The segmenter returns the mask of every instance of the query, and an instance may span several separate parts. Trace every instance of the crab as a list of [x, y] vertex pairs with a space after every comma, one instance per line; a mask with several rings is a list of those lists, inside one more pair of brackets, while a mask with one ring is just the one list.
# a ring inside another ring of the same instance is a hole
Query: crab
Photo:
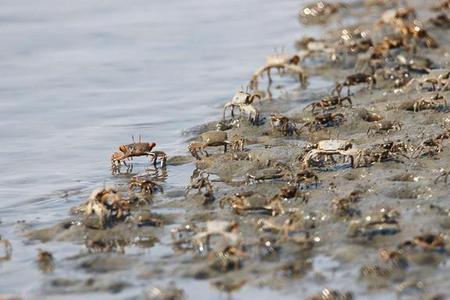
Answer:
[[447, 14], [443, 13], [437, 15], [436, 16], [429, 19], [427, 20], [436, 27], [444, 28], [446, 29], [450, 29], [450, 19]]
[[398, 247], [401, 250], [409, 251], [414, 250], [430, 251], [441, 252], [446, 252], [445, 245], [446, 247], [446, 242], [444, 234], [438, 234], [428, 233], [418, 236], [414, 237], [412, 240], [408, 240], [401, 243]]
[[264, 203], [253, 206], [250, 202], [249, 196], [253, 195], [252, 193], [248, 194], [237, 193], [231, 196], [225, 196], [220, 200], [219, 204], [222, 209], [228, 204], [233, 210], [236, 214], [240, 215], [244, 213], [249, 212], [268, 214], [273, 216], [285, 213], [282, 203], [282, 198], [277, 195], [267, 201], [268, 200], [263, 200]]
[[441, 171], [441, 174], [435, 179], [434, 183], [437, 184], [442, 178], [442, 181], [446, 183], [448, 182], [448, 178], [450, 175], [450, 171]]
[[0, 246], [4, 247], [2, 253], [0, 253], [0, 262], [3, 261], [9, 260], [11, 258], [12, 254], [12, 246], [8, 239], [3, 239], [1, 235], [0, 238]]
[[285, 54], [277, 54], [269, 56], [268, 55], [266, 64], [255, 72], [253, 74], [250, 81], [250, 87], [254, 90], [258, 90], [258, 78], [262, 76], [266, 72], [268, 76], [269, 85], [272, 83], [271, 70], [276, 68], [279, 72], [283, 71], [297, 75], [302, 87], [305, 87], [307, 82], [307, 74], [303, 68], [299, 65], [300, 61], [300, 57], [297, 55], [290, 56]]
[[360, 117], [362, 119], [367, 122], [373, 122], [380, 121], [384, 119], [384, 117], [379, 114], [368, 110], [364, 108], [362, 108], [358, 110], [358, 114]]
[[324, 23], [328, 21], [330, 16], [338, 12], [342, 8], [347, 8], [348, 6], [347, 4], [340, 2], [334, 4], [324, 1], [316, 1], [318, 2], [311, 3], [307, 5], [300, 11], [299, 16], [299, 20], [304, 24], [311, 24]]
[[281, 114], [271, 114], [270, 123], [273, 129], [280, 132], [284, 135], [288, 135], [291, 136], [294, 134], [299, 135], [300, 133], [295, 123], [293, 122], [287, 117]]
[[256, 93], [250, 93], [246, 91], [241, 90], [237, 92], [236, 93], [231, 100], [224, 105], [223, 114], [223, 119], [225, 119], [226, 111], [227, 109], [231, 109], [231, 115], [233, 119], [234, 117], [234, 112], [235, 108], [241, 109], [242, 106], [252, 104], [255, 100], [256, 99], [261, 99], [261, 95]]
[[397, 234], [400, 230], [398, 219], [400, 215], [396, 209], [390, 209], [383, 208], [376, 212], [371, 214], [357, 220], [351, 221], [348, 228], [348, 237], [361, 237], [365, 238], [370, 239], [377, 235], [393, 235]]
[[213, 269], [219, 272], [235, 271], [242, 268], [242, 259], [248, 257], [248, 254], [240, 249], [234, 246], [226, 246], [222, 249], [213, 251], [208, 254], [209, 266]]
[[367, 135], [369, 136], [381, 133], [390, 134], [390, 132], [395, 131], [400, 131], [402, 128], [402, 123], [397, 121], [383, 120], [371, 125], [370, 125], [367, 131]]
[[54, 271], [55, 266], [53, 254], [51, 252], [40, 249], [38, 249], [38, 252], [36, 260], [39, 268], [43, 273], [50, 273]]
[[367, 83], [368, 85], [369, 90], [371, 90], [376, 83], [376, 79], [371, 75], [366, 74], [362, 73], [354, 73], [356, 74], [349, 75], [344, 82], [340, 83], [337, 83], [333, 91], [333, 93], [335, 93], [340, 97], [343, 87], [347, 87], [347, 96], [350, 96], [350, 87], [353, 86], [363, 83]]
[[267, 180], [279, 179], [284, 178], [287, 176], [291, 176], [292, 174], [291, 170], [285, 165], [279, 162], [276, 162], [273, 167], [271, 167], [263, 169], [259, 169], [255, 170], [252, 172], [247, 173], [246, 178], [246, 183], [249, 184], [252, 182], [259, 182]]
[[334, 161], [333, 155], [340, 155], [346, 157], [350, 157], [352, 167], [355, 167], [354, 163], [354, 159], [357, 154], [359, 150], [355, 149], [351, 143], [347, 141], [343, 140], [334, 140], [323, 140], [318, 142], [303, 158], [303, 167], [308, 168], [311, 164], [324, 156]]
[[338, 217], [347, 217], [352, 218], [356, 216], [359, 217], [361, 213], [359, 209], [358, 209], [356, 205], [360, 200], [360, 192], [358, 191], [352, 191], [348, 196], [340, 198], [336, 198], [332, 200], [331, 205], [332, 210], [333, 214], [337, 216]]
[[141, 137], [139, 137], [139, 142], [134, 142], [134, 136], [133, 138], [133, 143], [125, 145], [123, 144], [119, 146], [119, 152], [114, 152], [111, 157], [111, 161], [113, 170], [119, 169], [122, 162], [126, 165], [126, 160], [131, 159], [134, 157], [145, 156], [154, 156], [151, 151], [156, 145], [155, 143], [151, 143], [141, 142]]
[[441, 0], [439, 4], [435, 5], [431, 8], [432, 10], [437, 11], [449, 10], [450, 8], [450, 0]]
[[350, 292], [342, 292], [338, 290], [323, 289], [319, 294], [312, 296], [307, 299], [312, 300], [353, 300], [353, 294]]
[[407, 101], [401, 104], [400, 107], [402, 109], [411, 111], [416, 112], [423, 110], [428, 110], [432, 109], [436, 110], [442, 107], [447, 108], [448, 106], [448, 102], [446, 97], [438, 93], [428, 98], [422, 98], [420, 99]]
[[197, 189], [197, 193], [200, 193], [203, 188], [207, 193], [212, 193], [213, 191], [213, 187], [209, 179], [209, 174], [205, 172], [201, 172], [197, 174], [196, 173], [196, 177], [194, 174], [191, 178], [191, 183], [187, 186], [186, 191], [186, 196], [193, 189]]
[[450, 137], [450, 131], [445, 131], [433, 137], [425, 140], [416, 148], [413, 154], [413, 157], [417, 158], [422, 155], [424, 154], [433, 155], [437, 154], [443, 151], [443, 146], [444, 140], [449, 139]]
[[325, 127], [329, 127], [338, 126], [346, 120], [344, 114], [340, 113], [326, 113], [315, 116], [313, 121], [306, 122], [300, 129], [301, 131], [304, 127], [308, 127], [310, 132], [314, 130], [319, 130]]
[[151, 194], [157, 191], [163, 192], [163, 188], [161, 185], [150, 179], [139, 176], [134, 176], [130, 181], [128, 187], [130, 191], [138, 188], [140, 191], [146, 194]]
[[391, 250], [384, 248], [382, 248], [378, 250], [378, 255], [380, 259], [383, 263], [386, 263], [395, 268], [404, 269], [406, 269], [409, 265], [408, 258], [404, 255], [403, 251], [395, 250]]
[[314, 182], [316, 188], [318, 187], [319, 179], [318, 175], [311, 170], [309, 169], [303, 169], [300, 171], [295, 173], [294, 171], [293, 176], [293, 184], [294, 182], [297, 186], [302, 183], [305, 184], [306, 184], [312, 181], [313, 182]]
[[364, 166], [368, 166], [376, 162], [382, 162], [392, 160], [400, 161], [401, 163], [400, 156], [409, 160], [411, 158], [407, 155], [408, 151], [408, 146], [402, 142], [398, 142], [388, 141], [381, 144], [375, 144], [370, 147], [359, 152], [355, 159], [355, 165], [360, 166], [362, 161], [364, 161]]
[[323, 55], [332, 62], [338, 61], [340, 59], [340, 55], [335, 44], [324, 40], [317, 40], [314, 38], [306, 37], [299, 40], [295, 43], [296, 48], [300, 50], [299, 52], [304, 62], [307, 58], [314, 57], [323, 58]]
[[401, 34], [403, 38], [403, 45], [409, 48], [409, 41], [412, 41], [417, 44], [420, 43], [424, 43], [427, 48], [438, 48], [439, 46], [436, 40], [432, 37], [429, 34], [417, 20], [409, 22], [402, 20], [397, 20], [395, 24], [396, 28]]
[[430, 73], [419, 78], [412, 80], [411, 83], [416, 83], [416, 90], [439, 91], [445, 91], [450, 89], [450, 69], [437, 69], [429, 72]]
[[88, 217], [93, 214], [97, 216], [100, 222], [100, 226], [103, 227], [113, 222], [119, 221], [124, 219], [129, 216], [130, 211], [129, 206], [129, 200], [122, 197], [120, 193], [116, 189], [109, 187], [105, 187], [103, 188], [98, 188], [93, 191], [86, 202], [81, 208], [80, 211], [84, 211], [85, 216]]
[[165, 152], [161, 151], [151, 151], [148, 156], [152, 157], [150, 159], [156, 169], [157, 166], [157, 160], [160, 159], [160, 164], [161, 168], [164, 168], [167, 164], [167, 155]]
[[188, 149], [192, 156], [197, 160], [201, 160], [200, 154], [204, 154], [209, 157], [209, 153], [204, 149], [208, 147], [213, 147], [224, 146], [224, 154], [227, 150], [227, 148], [230, 143], [227, 139], [228, 139], [228, 134], [224, 131], [209, 131], [201, 134], [201, 142], [193, 142], [188, 145]]
[[416, 9], [412, 7], [404, 7], [406, 8], [393, 9], [389, 9], [384, 12], [376, 23], [375, 28], [379, 28], [384, 25], [390, 25], [394, 26], [397, 24], [398, 20], [407, 20], [411, 21], [415, 20], [417, 16]]
[[350, 97], [330, 96], [329, 96], [322, 98], [320, 101], [311, 103], [306, 106], [305, 106], [303, 110], [305, 110], [311, 107], [311, 110], [314, 114], [314, 112], [317, 108], [321, 108], [324, 112], [327, 109], [334, 108], [338, 106], [343, 107], [344, 105], [344, 101], [348, 102], [348, 106], [352, 108], [352, 102]]

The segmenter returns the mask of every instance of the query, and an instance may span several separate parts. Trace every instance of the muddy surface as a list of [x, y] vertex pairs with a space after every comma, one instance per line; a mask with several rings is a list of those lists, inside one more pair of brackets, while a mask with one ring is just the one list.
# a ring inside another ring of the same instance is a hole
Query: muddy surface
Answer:
[[[310, 105], [331, 93], [336, 84], [355, 72], [358, 54], [347, 53], [335, 59], [327, 52], [321, 56], [304, 59], [300, 64], [309, 76], [307, 88], [303, 89], [295, 78], [272, 71], [273, 81], [266, 90], [267, 76], [259, 81], [259, 90], [249, 91], [260, 96], [251, 105], [261, 114], [256, 119], [243, 116], [222, 120], [220, 111], [206, 123], [185, 130], [186, 142], [183, 147], [191, 151], [168, 152], [167, 167], [153, 166], [141, 157], [128, 162], [132, 168], [122, 165], [104, 185], [99, 180], [97, 188], [71, 195], [69, 204], [56, 220], [15, 220], [2, 226], [10, 236], [3, 236], [4, 241], [14, 235], [19, 237], [10, 249], [7, 241], [0, 245], [0, 271], [11, 279], [12, 286], [1, 285], [6, 294], [24, 297], [73, 298], [168, 299], [218, 299], [228, 296], [238, 299], [260, 298], [305, 299], [318, 295], [318, 299], [443, 299], [450, 292], [448, 263], [450, 216], [449, 187], [444, 171], [450, 171], [448, 140], [450, 113], [444, 100], [430, 108], [413, 104], [418, 99], [429, 99], [436, 96], [450, 97], [450, 91], [430, 91], [417, 85], [424, 75], [422, 71], [410, 70], [408, 75], [416, 79], [409, 84], [396, 86], [395, 81], [383, 76], [381, 67], [374, 75], [376, 82], [371, 90], [364, 84], [351, 86], [351, 104], [326, 110], [336, 118], [320, 124], [316, 120], [323, 108], [312, 110]], [[373, 25], [389, 6], [371, 6], [358, 2], [349, 2], [348, 7], [340, 8], [325, 25], [298, 25], [322, 33], [314, 38], [338, 39], [341, 26], [353, 25], [369, 32], [374, 42], [382, 40], [387, 33], [375, 30]], [[438, 48], [417, 47], [414, 55], [431, 59], [433, 69], [449, 68], [450, 38], [446, 29], [436, 28], [427, 23], [425, 27], [439, 44]], [[158, 184], [146, 193], [129, 184], [138, 174]], [[430, 3], [412, 3], [422, 21], [437, 14], [430, 10]], [[276, 118], [272, 114], [288, 116], [288, 125], [280, 130]], [[31, 271], [34, 284], [25, 284], [17, 278]], [[393, 57], [413, 55], [401, 48], [390, 50]], [[437, 145], [428, 146], [426, 139], [438, 141]], [[383, 120], [371, 122], [369, 115]], [[109, 167], [109, 160], [104, 160], [104, 168]], [[26, 287], [25, 291], [18, 291], [17, 286]], [[14, 261], [16, 255], [24, 262]], [[189, 184], [169, 184], [175, 181]], [[342, 96], [348, 95], [344, 86]]]

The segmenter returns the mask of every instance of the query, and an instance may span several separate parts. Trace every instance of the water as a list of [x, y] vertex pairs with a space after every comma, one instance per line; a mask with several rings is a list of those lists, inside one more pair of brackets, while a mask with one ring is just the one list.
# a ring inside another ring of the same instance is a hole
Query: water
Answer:
[[[296, 13], [301, 4], [298, 0], [201, 1], [145, 0], [123, 1], [61, 0], [21, 1], [3, 0], [0, 15], [0, 67], [2, 74], [0, 85], [0, 138], [2, 146], [0, 150], [0, 234], [13, 243], [14, 252], [12, 260], [0, 264], [0, 293], [18, 293], [22, 291], [35, 291], [43, 279], [36, 269], [34, 259], [38, 245], [28, 243], [21, 235], [22, 228], [29, 226], [15, 223], [23, 219], [28, 224], [46, 225], [55, 223], [67, 217], [69, 208], [80, 203], [93, 188], [113, 181], [109, 167], [109, 157], [119, 144], [131, 142], [131, 136], [141, 135], [147, 141], [156, 141], [158, 149], [166, 151], [170, 155], [185, 153], [185, 137], [181, 135], [182, 130], [217, 118], [221, 111], [221, 106], [241, 85], [246, 84], [252, 72], [263, 63], [266, 55], [277, 47], [291, 49], [294, 39], [305, 34], [297, 22]], [[170, 167], [168, 185], [183, 187], [192, 169], [184, 167]], [[47, 247], [59, 253], [76, 254], [80, 247], [62, 243], [50, 243]]]

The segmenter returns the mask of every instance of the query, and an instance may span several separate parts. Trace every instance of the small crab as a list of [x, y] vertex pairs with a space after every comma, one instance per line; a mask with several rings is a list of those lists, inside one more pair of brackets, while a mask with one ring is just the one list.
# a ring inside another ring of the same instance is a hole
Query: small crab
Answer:
[[416, 112], [423, 110], [433, 109], [436, 110], [442, 107], [446, 108], [448, 107], [448, 103], [447, 98], [443, 96], [438, 93], [428, 98], [423, 98], [415, 100], [407, 101], [401, 104], [400, 107], [402, 109], [411, 111]]
[[422, 43], [428, 48], [437, 48], [440, 46], [435, 39], [425, 30], [420, 22], [416, 21], [411, 22], [399, 21], [398, 26], [399, 30], [405, 40], [404, 44], [408, 47], [408, 41], [412, 40], [416, 44]]
[[338, 290], [323, 289], [319, 294], [312, 296], [307, 299], [312, 300], [353, 300], [353, 294], [350, 292], [342, 292]]
[[426, 251], [445, 252], [446, 243], [444, 234], [438, 234], [428, 233], [418, 236], [414, 237], [412, 240], [408, 240], [401, 243], [398, 247], [401, 250], [421, 250]]
[[416, 18], [417, 14], [416, 13], [416, 9], [412, 7], [404, 7], [406, 8], [393, 9], [389, 9], [385, 11], [377, 22], [375, 28], [379, 28], [383, 25], [390, 25], [395, 26], [399, 20], [408, 20], [412, 21]]
[[302, 169], [301, 171], [297, 172], [293, 172], [293, 183], [298, 184], [296, 185], [302, 184], [306, 184], [312, 181], [314, 182], [316, 188], [318, 187], [319, 179], [318, 175], [311, 170], [309, 169]]
[[111, 161], [113, 170], [119, 169], [122, 162], [126, 165], [126, 160], [131, 159], [134, 157], [145, 156], [155, 156], [151, 154], [152, 149], [157, 145], [155, 143], [151, 143], [141, 142], [141, 137], [139, 137], [139, 142], [134, 142], [134, 136], [133, 139], [133, 143], [125, 145], [123, 144], [119, 146], [119, 152], [114, 152], [111, 157]]
[[450, 133], [449, 131], [445, 131], [440, 134], [428, 139], [424, 140], [415, 150], [413, 156], [414, 157], [416, 158], [424, 154], [430, 155], [434, 155], [439, 153], [443, 151], [443, 146], [444, 140], [449, 139], [450, 137]]
[[1, 235], [0, 237], [0, 246], [3, 247], [3, 251], [1, 252], [0, 253], [0, 262], [3, 261], [9, 260], [11, 258], [12, 254], [12, 246], [10, 242], [6, 239], [3, 239]]
[[165, 152], [161, 151], [153, 151], [149, 153], [150, 159], [156, 169], [157, 165], [157, 160], [160, 159], [160, 164], [161, 168], [165, 167], [167, 163], [167, 155]]
[[324, 23], [328, 21], [330, 16], [338, 12], [342, 8], [348, 8], [347, 4], [341, 2], [335, 3], [331, 3], [324, 1], [316, 1], [318, 2], [311, 3], [307, 5], [300, 11], [299, 16], [299, 20], [304, 24], [311, 24]]
[[380, 259], [383, 263], [386, 263], [395, 268], [406, 269], [409, 265], [408, 259], [407, 258], [402, 251], [396, 250], [389, 250], [385, 248], [383, 248], [378, 251], [378, 255]]
[[225, 131], [209, 131], [201, 134], [201, 142], [193, 142], [188, 145], [188, 149], [192, 156], [198, 160], [202, 159], [201, 158], [200, 154], [204, 154], [207, 156], [209, 156], [208, 152], [204, 149], [208, 147], [213, 147], [224, 146], [224, 154], [227, 150], [227, 146], [229, 145], [228, 136]]
[[277, 161], [274, 165], [267, 168], [261, 169], [257, 169], [246, 174], [246, 183], [249, 184], [252, 182], [256, 182], [256, 183], [267, 180], [272, 180], [285, 178], [287, 176], [292, 176], [292, 173], [289, 167], [282, 163], [278, 162]]
[[268, 200], [263, 199], [261, 204], [259, 200], [254, 206], [251, 202], [255, 202], [248, 197], [252, 196], [252, 193], [246, 194], [237, 193], [231, 196], [226, 196], [221, 199], [219, 203], [220, 207], [223, 208], [228, 204], [232, 208], [235, 213], [240, 215], [249, 212], [267, 214], [272, 215], [272, 216], [284, 213], [284, 209], [282, 205], [282, 198], [277, 195], [272, 198]]
[[412, 82], [416, 82], [416, 90], [437, 91], [445, 91], [450, 89], [450, 69], [436, 69], [430, 71], [429, 74], [423, 76], [419, 78], [413, 80]]
[[38, 254], [36, 259], [39, 269], [44, 273], [50, 273], [54, 271], [55, 265], [53, 255], [51, 252], [40, 249], [38, 249]]
[[187, 186], [186, 191], [186, 196], [192, 189], [196, 189], [199, 194], [203, 188], [207, 192], [212, 193], [213, 191], [213, 187], [209, 179], [209, 174], [205, 172], [200, 172], [197, 174], [192, 176], [191, 179], [191, 183]]
[[268, 75], [269, 85], [272, 83], [271, 70], [274, 69], [278, 70], [279, 72], [283, 71], [297, 75], [302, 86], [302, 87], [306, 87], [307, 78], [307, 74], [303, 68], [299, 65], [300, 61], [300, 57], [297, 55], [290, 56], [285, 54], [276, 54], [267, 57], [267, 61], [266, 64], [255, 72], [253, 74], [250, 81], [250, 86], [253, 90], [257, 90], [258, 86], [258, 78], [262, 76], [265, 72]]
[[346, 157], [350, 157], [351, 162], [351, 166], [354, 167], [354, 158], [358, 152], [358, 150], [354, 148], [350, 142], [343, 140], [322, 140], [317, 143], [314, 148], [307, 152], [303, 159], [303, 167], [308, 168], [312, 163], [318, 159], [322, 158], [324, 156], [328, 158], [334, 162], [333, 155], [340, 155]]
[[122, 197], [120, 193], [116, 189], [109, 187], [102, 188], [98, 188], [93, 191], [86, 202], [81, 209], [87, 217], [93, 214], [99, 218], [100, 224], [103, 227], [112, 222], [123, 220], [128, 216], [130, 212], [129, 205], [129, 200]]
[[208, 254], [209, 266], [213, 269], [219, 272], [235, 271], [242, 268], [242, 259], [248, 257], [248, 254], [240, 249], [234, 246], [227, 246], [222, 249], [213, 251]]
[[441, 180], [446, 183], [448, 182], [448, 178], [450, 175], [450, 171], [442, 171], [440, 175], [435, 179], [434, 183], [437, 184], [439, 180], [443, 179]]
[[253, 103], [255, 99], [261, 99], [261, 95], [254, 93], [250, 93], [246, 91], [241, 90], [237, 92], [236, 93], [231, 100], [224, 105], [223, 115], [223, 119], [225, 119], [226, 111], [227, 109], [231, 109], [231, 116], [234, 117], [234, 112], [235, 108], [241, 109], [241, 107], [245, 105], [249, 105]]
[[440, 4], [435, 5], [431, 8], [432, 10], [437, 11], [449, 10], [450, 8], [450, 0], [442, 0], [438, 3]]
[[336, 85], [333, 91], [334, 92], [339, 96], [341, 95], [341, 90], [342, 92], [343, 87], [347, 87], [347, 96], [350, 96], [350, 87], [353, 86], [363, 83], [367, 83], [368, 85], [369, 90], [371, 90], [376, 83], [376, 79], [371, 75], [366, 74], [362, 73], [354, 73], [356, 74], [349, 75], [344, 82], [336, 84]]
[[308, 127], [310, 132], [314, 130], [316, 131], [326, 127], [331, 127], [338, 126], [344, 122], [346, 121], [344, 114], [340, 113], [323, 113], [325, 114], [315, 115], [314, 120], [304, 123], [300, 130], [304, 128], [304, 127]]
[[271, 114], [270, 123], [273, 129], [280, 132], [284, 135], [288, 135], [291, 136], [294, 134], [299, 135], [300, 133], [295, 123], [293, 122], [287, 117], [281, 114]]
[[133, 190], [137, 188], [142, 192], [146, 194], [151, 194], [157, 191], [163, 192], [163, 187], [159, 184], [152, 180], [141, 176], [135, 176], [131, 178], [129, 185], [129, 190]]
[[384, 133], [388, 134], [393, 131], [400, 131], [402, 128], [402, 123], [397, 121], [383, 120], [371, 125], [370, 125], [367, 131], [367, 135], [370, 136], [375, 134]]
[[356, 216], [358, 216], [359, 217], [361, 213], [359, 209], [358, 209], [356, 205], [360, 200], [360, 192], [358, 191], [352, 191], [348, 196], [340, 198], [336, 198], [332, 200], [331, 205], [333, 214], [337, 216], [338, 217], [347, 217], [352, 218]]
[[397, 234], [400, 230], [398, 219], [400, 215], [396, 209], [390, 209], [382, 208], [377, 212], [373, 213], [362, 218], [357, 220], [351, 221], [348, 228], [348, 237], [361, 237], [365, 238], [370, 239], [377, 235], [393, 235]]
[[376, 162], [383, 162], [393, 160], [401, 162], [400, 157], [405, 158], [409, 160], [411, 157], [407, 156], [408, 150], [408, 146], [402, 142], [398, 142], [388, 141], [381, 144], [375, 144], [368, 148], [363, 150], [356, 156], [355, 161], [355, 165], [360, 166], [362, 161], [364, 161], [364, 166], [368, 166]]
[[334, 108], [338, 106], [344, 107], [344, 101], [347, 101], [349, 107], [352, 107], [352, 102], [350, 97], [330, 96], [329, 96], [322, 98], [320, 101], [311, 103], [306, 106], [303, 110], [305, 110], [311, 106], [311, 110], [314, 114], [314, 112], [317, 108], [321, 108], [324, 112], [327, 109]]
[[380, 121], [384, 119], [384, 117], [380, 115], [379, 114], [368, 110], [364, 108], [362, 108], [358, 110], [358, 115], [359, 113], [360, 118], [367, 122], [373, 122]]
[[443, 13], [437, 15], [436, 16], [429, 19], [427, 20], [436, 27], [444, 28], [446, 29], [450, 29], [450, 19], [447, 14]]

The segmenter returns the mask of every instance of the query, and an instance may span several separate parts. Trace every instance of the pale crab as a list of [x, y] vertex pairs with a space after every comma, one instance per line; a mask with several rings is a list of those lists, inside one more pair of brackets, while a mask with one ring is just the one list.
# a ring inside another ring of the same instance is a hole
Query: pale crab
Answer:
[[254, 90], [258, 90], [258, 78], [262, 76], [265, 73], [267, 73], [269, 85], [272, 83], [271, 70], [276, 69], [281, 75], [281, 71], [294, 74], [298, 77], [302, 87], [306, 86], [308, 76], [306, 72], [300, 65], [300, 57], [297, 55], [292, 55], [292, 56], [281, 53], [269, 56], [267, 58], [266, 64], [255, 72], [253, 74], [250, 81], [250, 87]]
[[261, 95], [257, 93], [250, 93], [247, 88], [244, 92], [242, 88], [240, 91], [236, 92], [232, 99], [224, 105], [223, 114], [223, 119], [225, 119], [227, 109], [231, 109], [230, 114], [231, 112], [231, 117], [234, 118], [234, 113], [235, 107], [242, 111], [242, 107], [247, 105], [251, 105], [255, 100], [256, 99], [261, 99]]
[[200, 135], [201, 141], [197, 142], [191, 142], [188, 146], [188, 150], [192, 155], [195, 159], [200, 160], [201, 158], [200, 154], [204, 154], [209, 157], [208, 151], [204, 150], [208, 147], [213, 147], [224, 146], [224, 153], [226, 152], [229, 144], [227, 132], [223, 131], [209, 131]]
[[12, 254], [12, 246], [8, 239], [3, 239], [1, 235], [0, 238], [0, 246], [4, 247], [2, 252], [0, 252], [0, 262], [3, 261], [9, 260], [11, 258]]
[[335, 162], [333, 155], [339, 155], [350, 158], [352, 168], [355, 167], [354, 160], [356, 155], [358, 154], [359, 150], [353, 147], [352, 143], [348, 141], [342, 140], [335, 140], [331, 139], [329, 140], [323, 140], [314, 145], [312, 150], [308, 151], [303, 158], [303, 167], [307, 168], [316, 161], [321, 161], [323, 157], [332, 161]]
[[441, 108], [442, 108], [446, 109], [448, 106], [448, 102], [447, 98], [442, 95], [438, 93], [429, 97], [426, 97], [414, 100], [410, 100], [402, 103], [400, 106], [401, 109], [407, 110], [411, 111], [416, 112], [424, 110], [432, 110], [430, 109], [437, 110]]
[[123, 220], [129, 216], [130, 211], [129, 204], [129, 200], [122, 197], [122, 196], [116, 189], [109, 187], [95, 189], [90, 195], [88, 199], [85, 204], [80, 207], [80, 211], [83, 211], [86, 217], [88, 217], [92, 215], [96, 215], [99, 219], [101, 227], [104, 227], [114, 222]]

